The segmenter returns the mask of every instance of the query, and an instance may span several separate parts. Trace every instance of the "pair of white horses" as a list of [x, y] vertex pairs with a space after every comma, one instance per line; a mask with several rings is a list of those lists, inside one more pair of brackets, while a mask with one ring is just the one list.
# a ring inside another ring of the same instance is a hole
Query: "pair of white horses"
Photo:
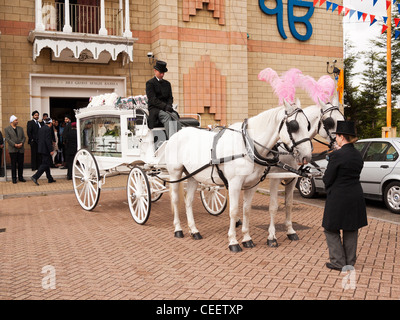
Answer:
[[[247, 248], [255, 247], [250, 235], [249, 221], [252, 199], [257, 189], [256, 185], [260, 180], [266, 168], [262, 163], [273, 157], [272, 150], [279, 140], [291, 151], [291, 155], [279, 158], [293, 167], [310, 162], [312, 155], [312, 146], [311, 139], [318, 133], [326, 139], [335, 130], [337, 118], [344, 119], [336, 107], [327, 102], [334, 92], [335, 82], [327, 76], [321, 77], [318, 82], [308, 76], [304, 76], [299, 69], [291, 69], [280, 77], [272, 69], [268, 68], [259, 73], [259, 79], [270, 83], [278, 97], [281, 106], [270, 109], [248, 119], [246, 136], [242, 130], [242, 123], [236, 123], [232, 125], [220, 136], [218, 141], [213, 141], [217, 133], [193, 128], [185, 128], [173, 135], [167, 144], [165, 151], [166, 166], [171, 180], [178, 180], [182, 178], [183, 174], [188, 175], [211, 161], [211, 153], [215, 154], [217, 160], [213, 159], [224, 178], [224, 180], [213, 165], [190, 177], [187, 181], [185, 205], [188, 224], [190, 234], [196, 239], [202, 239], [195, 224], [192, 206], [194, 196], [199, 182], [207, 185], [228, 183], [230, 225], [228, 233], [229, 249], [234, 252], [242, 251], [236, 235], [236, 224], [239, 219], [239, 197], [243, 189], [243, 215], [242, 232], [243, 236], [242, 245]], [[178, 183], [171, 183], [170, 187], [171, 203], [174, 214], [175, 235], [179, 237], [183, 236], [179, 215], [179, 207], [180, 187]], [[299, 101], [294, 98], [297, 87], [305, 89], [315, 101], [319, 101], [316, 105], [301, 109]], [[271, 221], [268, 239], [272, 241], [276, 240], [273, 215], [277, 212], [277, 199], [271, 190]], [[291, 201], [287, 194], [287, 220], [288, 234], [296, 241], [295, 233], [291, 224]], [[277, 188], [279, 181], [274, 180], [271, 184], [271, 189]], [[238, 156], [231, 160], [225, 160], [234, 155]], [[250, 148], [256, 149], [256, 157]], [[330, 121], [327, 135], [325, 129]], [[261, 158], [261, 164], [257, 161], [257, 157]], [[338, 115], [332, 115], [337, 109]], [[226, 159], [219, 163], [218, 159]], [[249, 141], [253, 142], [249, 148]], [[331, 121], [325, 120], [331, 117]], [[295, 184], [289, 184], [290, 188]]]

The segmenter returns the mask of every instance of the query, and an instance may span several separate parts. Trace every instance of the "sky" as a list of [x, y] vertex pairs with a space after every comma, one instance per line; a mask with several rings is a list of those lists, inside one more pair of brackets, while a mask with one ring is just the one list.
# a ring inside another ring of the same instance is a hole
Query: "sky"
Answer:
[[[370, 47], [369, 40], [375, 38], [381, 34], [382, 32], [383, 21], [382, 16], [387, 16], [386, 5], [386, 0], [378, 0], [374, 6], [373, 4], [373, 0], [344, 0], [343, 5], [347, 8], [366, 13], [368, 14], [364, 22], [362, 18], [359, 21], [357, 12], [353, 14], [350, 19], [350, 14], [343, 17], [343, 21], [344, 39], [349, 38], [354, 46], [354, 51], [358, 52], [364, 50], [368, 50]], [[361, 72], [363, 68], [363, 63], [361, 59], [357, 63], [354, 71]], [[370, 15], [375, 15], [377, 20], [375, 23], [370, 26]], [[358, 83], [361, 79], [357, 78], [354, 80]]]

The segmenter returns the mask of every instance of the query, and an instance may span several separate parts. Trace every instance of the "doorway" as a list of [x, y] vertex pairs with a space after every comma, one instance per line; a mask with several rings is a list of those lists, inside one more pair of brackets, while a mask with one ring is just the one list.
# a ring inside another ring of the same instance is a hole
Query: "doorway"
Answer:
[[89, 103], [89, 97], [85, 98], [79, 97], [75, 98], [65, 97], [50, 97], [50, 112], [49, 116], [54, 119], [57, 119], [61, 123], [66, 115], [71, 116], [71, 121], [74, 122], [76, 121], [74, 109], [78, 109], [86, 107]]

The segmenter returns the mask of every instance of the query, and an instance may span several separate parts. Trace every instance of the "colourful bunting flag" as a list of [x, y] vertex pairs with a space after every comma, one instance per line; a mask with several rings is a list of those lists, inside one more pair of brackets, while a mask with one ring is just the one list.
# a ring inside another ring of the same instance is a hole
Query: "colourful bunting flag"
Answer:
[[371, 19], [372, 20], [370, 24], [371, 27], [377, 20], [374, 18], [373, 20]]
[[322, 6], [323, 2], [324, 4], [326, 0], [320, 0], [320, 2], [319, 6]]
[[384, 24], [388, 23], [387, 22], [387, 17], [382, 17], [384, 21]]
[[373, 5], [374, 7], [377, 2], [377, 0], [373, 0]]
[[395, 26], [398, 27], [399, 26], [400, 18], [394, 18]]
[[363, 13], [362, 16], [364, 23], [365, 21], [365, 20], [368, 14], [367, 13]]
[[338, 4], [334, 3], [332, 3], [332, 12], [334, 12], [338, 6]]
[[319, 0], [313, 0], [313, 6], [317, 6], [316, 5]]
[[399, 30], [395, 30], [395, 38], [396, 40], [399, 36], [400, 35], [400, 31]]
[[355, 12], [355, 10], [351, 9], [350, 10], [350, 14], [349, 18], [353, 17], [352, 16]]
[[332, 2], [328, 1], [326, 1], [326, 11], [327, 9], [327, 12], [332, 4]]
[[398, 8], [399, 13], [400, 11], [400, 3], [397, 4]]
[[387, 30], [388, 26], [387, 25], [383, 25], [382, 28], [381, 34], [382, 34]]
[[338, 14], [340, 15], [343, 9], [343, 6], [340, 6], [339, 4], [338, 9]]
[[388, 9], [391, 4], [391, 2], [387, 0], [386, 3], [386, 11]]
[[376, 21], [375, 16], [376, 15], [370, 15], [370, 20], [372, 26], [373, 23], [375, 19]]
[[349, 13], [350, 9], [349, 8], [345, 8], [345, 16]]
[[361, 16], [362, 16], [363, 12], [357, 11], [358, 20], [360, 20]]

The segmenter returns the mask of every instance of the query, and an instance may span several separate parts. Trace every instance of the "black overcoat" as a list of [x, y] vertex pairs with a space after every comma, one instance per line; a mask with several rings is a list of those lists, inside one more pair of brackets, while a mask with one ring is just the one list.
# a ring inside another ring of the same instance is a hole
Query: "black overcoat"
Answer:
[[158, 118], [159, 111], [161, 110], [165, 111], [167, 105], [172, 106], [173, 102], [172, 89], [170, 82], [164, 79], [159, 81], [156, 77], [154, 77], [146, 82], [146, 93], [148, 100], [149, 115], [148, 124], [149, 128], [151, 129], [159, 125]]
[[362, 188], [360, 182], [360, 174], [363, 167], [363, 162], [362, 157], [359, 151], [355, 149], [353, 144], [349, 143], [343, 146], [338, 150], [331, 153], [326, 171], [325, 171], [323, 179], [327, 193], [326, 201], [322, 225], [326, 229], [331, 231], [342, 230], [350, 231], [355, 230], [367, 225], [366, 207]]
[[53, 145], [52, 132], [53, 130], [48, 127], [47, 125], [43, 125], [39, 130], [38, 137], [38, 152], [45, 155], [50, 155], [51, 152], [54, 151]]

